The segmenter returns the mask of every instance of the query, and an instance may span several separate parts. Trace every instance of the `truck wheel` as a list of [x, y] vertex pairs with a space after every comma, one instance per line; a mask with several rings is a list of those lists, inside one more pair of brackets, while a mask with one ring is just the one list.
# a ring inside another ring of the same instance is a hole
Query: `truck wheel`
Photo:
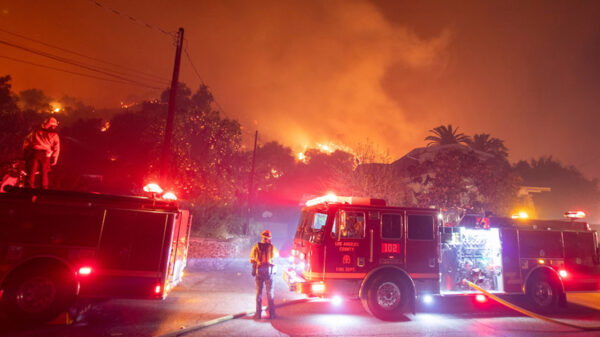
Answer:
[[559, 299], [560, 291], [555, 281], [547, 273], [537, 273], [532, 276], [528, 283], [527, 290], [527, 295], [531, 304], [536, 311], [545, 312], [551, 311], [556, 308]]
[[391, 276], [383, 275], [372, 282], [368, 290], [366, 300], [366, 309], [377, 318], [390, 321], [396, 321], [401, 319], [408, 303], [411, 292], [409, 287], [405, 281]]
[[73, 275], [65, 267], [49, 266], [38, 266], [32, 267], [17, 271], [5, 283], [4, 289], [5, 291], [2, 297], [2, 307], [11, 319], [17, 322], [21, 322], [42, 323], [53, 319], [70, 307], [76, 298], [78, 285]]

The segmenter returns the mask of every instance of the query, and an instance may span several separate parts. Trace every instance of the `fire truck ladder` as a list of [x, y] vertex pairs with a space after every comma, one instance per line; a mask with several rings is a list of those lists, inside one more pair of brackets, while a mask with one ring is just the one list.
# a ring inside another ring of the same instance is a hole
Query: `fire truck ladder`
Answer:
[[561, 325], [573, 328], [587, 331], [600, 330], [600, 326], [591, 326], [579, 325], [566, 322], [541, 315], [535, 313], [517, 306], [502, 299], [496, 296], [485, 290], [473, 283], [463, 278], [463, 282], [467, 284], [472, 288], [481, 292], [488, 297], [497, 302], [503, 305], [524, 315], [534, 318], [539, 319], [544, 321]]

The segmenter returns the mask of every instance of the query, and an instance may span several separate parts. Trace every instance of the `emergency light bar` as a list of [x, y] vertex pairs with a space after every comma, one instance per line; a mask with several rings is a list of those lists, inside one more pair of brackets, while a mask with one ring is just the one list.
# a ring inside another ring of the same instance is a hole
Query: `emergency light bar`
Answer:
[[154, 183], [150, 183], [145, 186], [144, 186], [143, 190], [146, 192], [153, 193], [157, 193], [159, 194], [163, 192], [163, 190], [158, 184]]
[[586, 213], [582, 211], [568, 211], [564, 213], [565, 218], [574, 219], [582, 219], [586, 217]]
[[511, 218], [516, 219], [527, 219], [529, 218], [529, 214], [527, 212], [521, 211], [517, 213], [512, 215]]
[[327, 194], [327, 195], [308, 200], [306, 203], [306, 206], [313, 206], [318, 204], [335, 203], [355, 205], [372, 206], [386, 206], [386, 203], [384, 199], [376, 199], [361, 197], [351, 197], [337, 196], [333, 194]]
[[309, 200], [306, 202], [306, 206], [311, 206], [323, 203], [334, 203], [338, 202], [338, 198], [336, 195], [332, 194], [327, 194], [327, 195], [319, 197]]
[[165, 192], [167, 193], [163, 194], [162, 198], [166, 200], [176, 201], [178, 199], [176, 195], [172, 192]]

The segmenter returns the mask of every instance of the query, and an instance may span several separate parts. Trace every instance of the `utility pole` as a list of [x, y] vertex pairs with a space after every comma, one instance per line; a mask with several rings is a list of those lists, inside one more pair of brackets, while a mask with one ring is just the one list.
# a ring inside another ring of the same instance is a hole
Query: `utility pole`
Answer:
[[174, 65], [171, 85], [168, 106], [168, 110], [162, 154], [161, 161], [160, 178], [162, 185], [168, 185], [170, 176], [172, 155], [171, 147], [172, 149], [173, 128], [174, 118], [176, 107], [176, 102], [181, 56], [183, 41], [184, 29], [179, 27]]
[[258, 131], [256, 131], [255, 134], [253, 154], [252, 158], [251, 169], [249, 177], [248, 198], [248, 203], [246, 213], [246, 217], [243, 230], [243, 234], [247, 235], [249, 231], [249, 224], [252, 207], [253, 199], [253, 190], [254, 188], [253, 184], [255, 169], [255, 161], [256, 157], [257, 143]]

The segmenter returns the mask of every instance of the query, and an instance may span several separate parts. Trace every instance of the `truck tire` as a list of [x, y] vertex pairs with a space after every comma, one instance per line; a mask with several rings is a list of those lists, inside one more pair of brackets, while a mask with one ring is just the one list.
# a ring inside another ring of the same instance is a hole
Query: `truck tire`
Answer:
[[4, 291], [2, 298], [1, 307], [11, 320], [18, 323], [43, 323], [56, 318], [59, 314], [68, 310], [75, 300], [77, 295], [78, 284], [74, 276], [66, 267], [55, 265], [37, 265], [18, 270], [6, 280], [3, 287]]
[[532, 307], [535, 311], [542, 312], [550, 312], [556, 309], [557, 307], [560, 296], [560, 290], [555, 280], [548, 273], [542, 272], [538, 272], [532, 275], [527, 284], [527, 296]]
[[398, 277], [394, 277], [391, 275], [383, 275], [373, 280], [368, 289], [366, 299], [363, 304], [368, 312], [380, 319], [388, 321], [394, 321], [401, 320], [407, 308], [412, 291], [406, 281]]

